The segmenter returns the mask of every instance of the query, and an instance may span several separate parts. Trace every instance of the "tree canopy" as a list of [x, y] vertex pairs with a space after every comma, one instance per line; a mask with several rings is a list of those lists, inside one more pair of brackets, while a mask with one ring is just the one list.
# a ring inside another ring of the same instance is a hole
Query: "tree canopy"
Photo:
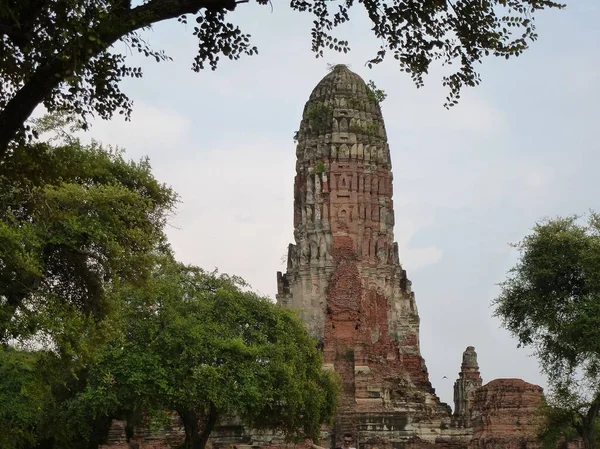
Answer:
[[203, 449], [211, 432], [221, 419], [234, 416], [253, 429], [267, 428], [281, 431], [290, 437], [318, 434], [320, 425], [331, 421], [337, 405], [337, 385], [332, 373], [323, 371], [320, 352], [300, 321], [289, 311], [275, 305], [270, 301], [243, 289], [245, 285], [239, 278], [205, 272], [198, 268], [166, 263], [156, 272], [151, 288], [125, 292], [130, 307], [123, 321], [127, 324], [124, 336], [107, 347], [99, 363], [92, 368], [86, 390], [83, 395], [104, 406], [104, 414], [119, 412], [130, 419], [143, 412], [149, 415], [175, 411], [185, 426], [185, 448]]
[[211, 431], [220, 420], [234, 416], [251, 427], [279, 430], [290, 438], [316, 435], [322, 423], [328, 423], [336, 410], [338, 389], [333, 374], [322, 370], [321, 354], [299, 320], [290, 312], [247, 290], [245, 282], [234, 276], [219, 275], [175, 262], [164, 233], [164, 225], [178, 197], [153, 177], [148, 160], [127, 161], [120, 150], [105, 148], [96, 142], [86, 145], [59, 130], [70, 121], [63, 116], [52, 116], [36, 122], [39, 131], [58, 130], [59, 142], [17, 144], [0, 165], [0, 404], [0, 446], [17, 449], [91, 449], [105, 441], [112, 419], [125, 419], [129, 429], [163, 423], [176, 412], [185, 425], [187, 448], [203, 448]]
[[163, 230], [166, 220], [176, 201], [176, 194], [153, 178], [148, 160], [137, 162], [126, 161], [120, 152], [95, 143], [84, 145], [76, 139], [57, 145], [44, 142], [16, 146], [0, 165], [0, 340], [3, 345], [16, 340], [22, 343], [47, 338], [55, 348], [68, 354], [75, 346], [98, 337], [94, 332], [105, 317], [115, 312], [112, 292], [122, 282], [143, 282], [152, 268], [156, 254], [170, 252]]
[[552, 426], [558, 422], [567, 423], [582, 437], [587, 447], [594, 448], [596, 444], [596, 423], [600, 406], [600, 215], [591, 212], [586, 223], [582, 223], [578, 216], [545, 220], [534, 227], [533, 232], [516, 245], [520, 252], [519, 260], [506, 281], [501, 284], [501, 293], [495, 301], [495, 315], [501, 318], [505, 326], [518, 340], [520, 345], [530, 346], [534, 348], [542, 370], [548, 376], [550, 391], [548, 417]]
[[184, 449], [203, 449], [211, 433], [222, 420], [238, 420], [252, 429], [269, 429], [281, 432], [290, 440], [317, 436], [322, 424], [329, 424], [336, 410], [339, 388], [335, 373], [323, 370], [321, 354], [301, 322], [289, 311], [244, 289], [245, 283], [237, 277], [205, 272], [199, 268], [181, 265], [166, 256], [155, 268], [151, 280], [142, 287], [132, 284], [120, 285], [119, 295], [124, 303], [119, 316], [120, 332], [84, 365], [62, 364], [50, 351], [24, 351], [9, 347], [0, 347], [0, 426], [0, 442], [6, 442], [2, 447], [19, 449], [54, 448], [88, 449], [106, 441], [112, 419], [126, 420], [130, 438], [135, 427], [152, 429], [173, 423], [173, 413], [177, 414], [185, 429]]
[[69, 117], [57, 115], [39, 119], [35, 124], [40, 131], [58, 131], [58, 142], [23, 143], [15, 146], [0, 165], [0, 446], [8, 448], [96, 447], [110, 425], [110, 417], [96, 414], [89, 404], [78, 399], [77, 395], [86, 385], [89, 368], [108, 341], [123, 332], [119, 322], [125, 302], [119, 293], [125, 285], [143, 289], [159, 260], [172, 257], [164, 232], [165, 223], [177, 200], [175, 193], [154, 178], [147, 158], [135, 163], [125, 160], [120, 150], [105, 147], [95, 142], [85, 145], [60, 129], [71, 124]]
[[[11, 141], [25, 136], [25, 122], [40, 103], [50, 111], [67, 110], [80, 116], [84, 125], [92, 113], [109, 120], [115, 113], [129, 117], [133, 104], [119, 86], [124, 77], [142, 77], [141, 69], [128, 65], [126, 52], [116, 51], [113, 45], [120, 42], [159, 62], [170, 58], [151, 48], [144, 39], [144, 32], [155, 23], [176, 19], [185, 24], [193, 22], [192, 33], [198, 41], [198, 52], [192, 63], [192, 69], [198, 71], [208, 67], [215, 70], [222, 56], [234, 60], [243, 55], [254, 55], [258, 50], [250, 42], [250, 37], [229, 20], [228, 14], [250, 0], [144, 0], [134, 3], [129, 0], [8, 0], [0, 2], [0, 159], [5, 156]], [[395, 0], [388, 2], [381, 0], [291, 0], [290, 7], [295, 11], [313, 14], [314, 20], [311, 31], [311, 50], [319, 57], [328, 49], [347, 53], [351, 43], [335, 33], [335, 28], [350, 20], [350, 11], [358, 5], [364, 8], [372, 23], [371, 32], [383, 43], [368, 62], [369, 66], [380, 63], [389, 53], [397, 60], [401, 69], [409, 74], [417, 85], [421, 86], [432, 62], [439, 61], [457, 68], [442, 80], [449, 90], [446, 106], [456, 105], [462, 86], [475, 86], [481, 81], [475, 66], [489, 55], [503, 57], [518, 56], [537, 38], [534, 17], [538, 10], [563, 7], [553, 0], [489, 0], [476, 2], [465, 0]], [[269, 4], [268, 0], [255, 0], [260, 6]]]

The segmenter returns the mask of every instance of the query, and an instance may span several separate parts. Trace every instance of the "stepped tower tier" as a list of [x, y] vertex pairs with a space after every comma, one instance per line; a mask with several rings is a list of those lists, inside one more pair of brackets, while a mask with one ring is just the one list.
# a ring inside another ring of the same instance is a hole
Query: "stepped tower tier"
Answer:
[[277, 273], [279, 304], [298, 310], [310, 333], [321, 343], [326, 367], [339, 373], [344, 384], [335, 433], [353, 432], [359, 436], [359, 444], [384, 436], [388, 441], [401, 443], [419, 439], [434, 443], [440, 436], [440, 430], [450, 426], [450, 408], [439, 401], [429, 381], [427, 369], [419, 349], [419, 319], [414, 293], [399, 260], [398, 248], [393, 235], [394, 220], [390, 153], [380, 107], [373, 93], [359, 76], [342, 65], [337, 65], [315, 87], [305, 107], [297, 138], [297, 159], [294, 189], [294, 244], [289, 244], [286, 274]]

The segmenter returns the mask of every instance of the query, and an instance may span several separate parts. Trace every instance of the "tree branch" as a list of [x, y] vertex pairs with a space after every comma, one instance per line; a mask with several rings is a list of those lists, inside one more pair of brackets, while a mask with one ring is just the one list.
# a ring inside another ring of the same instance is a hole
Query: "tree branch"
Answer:
[[600, 393], [598, 393], [592, 402], [588, 410], [586, 418], [589, 423], [593, 424], [595, 421], [599, 411], [600, 411]]
[[132, 9], [119, 9], [114, 11], [98, 24], [96, 28], [99, 40], [87, 42], [83, 47], [75, 42], [66, 45], [64, 50], [36, 70], [0, 113], [0, 160], [6, 156], [10, 142], [14, 139], [36, 107], [44, 101], [50, 93], [64, 81], [68, 73], [79, 72], [90, 60], [109, 48], [125, 35], [156, 23], [189, 14], [197, 14], [201, 9], [214, 10], [234, 10], [237, 4], [236, 0], [153, 0]]
[[577, 421], [576, 416], [581, 416], [576, 412], [570, 417], [569, 421], [571, 425], [577, 432], [580, 436], [583, 434], [583, 425], [579, 422]]
[[65, 246], [68, 250], [73, 252], [77, 254], [92, 258], [93, 259], [99, 262], [103, 263], [105, 262], [102, 258], [102, 257], [92, 252], [87, 250], [83, 250], [75, 248], [67, 247]]

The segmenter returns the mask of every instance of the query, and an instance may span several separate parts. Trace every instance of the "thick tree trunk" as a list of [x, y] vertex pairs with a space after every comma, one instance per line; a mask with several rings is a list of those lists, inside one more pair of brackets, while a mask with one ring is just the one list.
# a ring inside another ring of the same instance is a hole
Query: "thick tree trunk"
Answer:
[[218, 418], [217, 410], [212, 403], [209, 406], [208, 415], [207, 415], [204, 427], [198, 441], [198, 446], [193, 449], [204, 449], [208, 441], [209, 437], [213, 430], [217, 422]]
[[593, 428], [590, 428], [592, 429], [586, 427], [583, 432], [581, 436], [582, 436], [584, 449], [596, 449], [596, 440]]
[[61, 84], [70, 73], [79, 72], [91, 59], [112, 46], [120, 38], [132, 32], [158, 22], [175, 18], [187, 14], [193, 14], [204, 8], [233, 10], [237, 2], [233, 0], [152, 0], [129, 10], [120, 10], [106, 18], [104, 22], [98, 25], [99, 41], [89, 42], [85, 47], [79, 44], [67, 45], [70, 50], [52, 56], [46, 64], [39, 67], [0, 112], [0, 160], [6, 156], [10, 142], [15, 138], [35, 109], [39, 105]]
[[600, 411], [600, 394], [594, 400], [590, 406], [586, 415], [582, 417], [582, 422], [580, 436], [582, 437], [585, 449], [596, 449], [597, 443], [595, 432], [595, 426], [599, 411]]
[[185, 440], [183, 446], [184, 449], [204, 449], [213, 430], [217, 422], [218, 416], [217, 410], [211, 402], [200, 433], [199, 416], [195, 411], [189, 410], [178, 411], [179, 414], [183, 422], [185, 431]]
[[185, 433], [185, 438], [183, 446], [184, 449], [193, 449], [196, 447], [197, 441], [199, 438], [199, 429], [198, 418], [195, 412], [188, 410], [182, 412], [178, 412], [183, 422]]

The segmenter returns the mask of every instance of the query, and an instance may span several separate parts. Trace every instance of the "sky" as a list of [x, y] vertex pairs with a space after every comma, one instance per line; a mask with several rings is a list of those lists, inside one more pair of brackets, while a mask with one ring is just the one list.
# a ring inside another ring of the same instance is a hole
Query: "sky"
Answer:
[[352, 50], [347, 55], [330, 52], [318, 60], [310, 51], [311, 16], [291, 11], [287, 3], [273, 2], [273, 8], [241, 4], [231, 19], [250, 35], [260, 54], [235, 61], [223, 61], [217, 71], [192, 72], [191, 68], [196, 46], [191, 23], [187, 27], [174, 21], [158, 25], [145, 36], [155, 49], [164, 49], [175, 61], [159, 64], [134, 55], [130, 62], [143, 66], [144, 78], [126, 81], [122, 87], [134, 102], [132, 121], [96, 121], [85, 136], [125, 148], [130, 159], [149, 155], [156, 177], [179, 192], [181, 201], [166, 230], [177, 257], [184, 262], [242, 276], [259, 292], [275, 298], [277, 270], [284, 271], [287, 246], [293, 239], [293, 182], [295, 166], [294, 132], [298, 127], [304, 105], [314, 87], [327, 72], [327, 64], [345, 63], [367, 81], [371, 79], [388, 94], [382, 108], [387, 130], [394, 174], [395, 237], [400, 247], [400, 261], [412, 280], [421, 319], [421, 348], [434, 387], [443, 401], [452, 404], [452, 386], [460, 367], [462, 353], [469, 344], [475, 346], [484, 383], [496, 378], [517, 377], [546, 387], [535, 359], [513, 339], [494, 317], [491, 303], [518, 254], [508, 245], [525, 237], [540, 218], [600, 211], [597, 174], [600, 163], [600, 55], [598, 51], [600, 6], [597, 0], [572, 0], [566, 10], [541, 12], [537, 17], [539, 39], [521, 57], [509, 60], [489, 58], [481, 65], [482, 85], [464, 91], [459, 106], [449, 111], [443, 108], [446, 93], [439, 68], [431, 71], [424, 88], [417, 89], [408, 76], [400, 71], [392, 59], [369, 70], [364, 63], [377, 52], [379, 43], [371, 36], [366, 14], [358, 9], [339, 35], [349, 40]]

